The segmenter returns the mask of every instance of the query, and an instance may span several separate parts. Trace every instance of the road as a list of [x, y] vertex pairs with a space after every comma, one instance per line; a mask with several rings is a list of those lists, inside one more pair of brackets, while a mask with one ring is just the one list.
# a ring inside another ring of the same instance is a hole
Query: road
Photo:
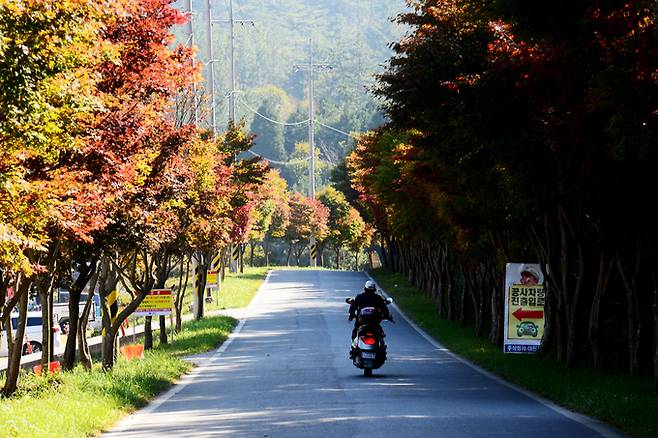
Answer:
[[367, 278], [361, 273], [301, 270], [303, 271], [273, 271], [246, 313], [246, 322], [222, 350], [197, 358], [201, 366], [149, 406], [119, 423], [106, 437], [183, 436], [279, 437], [471, 437], [484, 436], [549, 437], [581, 437], [616, 436], [614, 432], [598, 422], [567, 412], [511, 387], [475, 369], [424, 337], [394, 311], [397, 325], [385, 324], [390, 360], [369, 379], [347, 359], [351, 324], [346, 319], [347, 307], [343, 299], [360, 290]]

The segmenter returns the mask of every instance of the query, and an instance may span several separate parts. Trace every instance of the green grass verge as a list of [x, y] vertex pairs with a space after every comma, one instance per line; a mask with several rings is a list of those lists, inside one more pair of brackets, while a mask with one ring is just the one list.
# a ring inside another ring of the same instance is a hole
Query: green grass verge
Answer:
[[[220, 292], [216, 289], [212, 289], [213, 302], [205, 304], [205, 311], [239, 308], [246, 307], [251, 301], [266, 277], [268, 272], [272, 268], [262, 267], [245, 267], [244, 273], [231, 273], [227, 271], [224, 281], [222, 282]], [[186, 310], [192, 305], [194, 289], [193, 278], [186, 290], [183, 309], [186, 313], [190, 313]], [[178, 279], [170, 279], [171, 285], [177, 284]]]
[[600, 419], [633, 436], [642, 437], [658, 437], [658, 397], [653, 393], [654, 385], [653, 380], [648, 378], [634, 378], [621, 374], [604, 373], [585, 368], [572, 370], [551, 358], [541, 355], [518, 355], [504, 354], [501, 349], [482, 338], [475, 336], [472, 328], [439, 318], [433, 301], [425, 294], [412, 287], [404, 276], [379, 269], [370, 272], [381, 286], [393, 297], [400, 308], [421, 327], [453, 352], [515, 384], [529, 389], [565, 407]]
[[168, 387], [183, 374], [191, 369], [192, 365], [180, 357], [214, 349], [226, 339], [237, 321], [227, 317], [210, 317], [202, 320], [184, 323], [182, 332], [177, 335], [173, 346], [159, 347], [145, 353], [144, 359], [129, 361], [120, 359], [111, 372], [103, 372], [97, 364], [90, 373], [80, 367], [70, 372], [41, 377], [25, 373], [21, 377], [19, 392], [9, 399], [0, 399], [0, 436], [15, 437], [56, 436], [77, 437], [93, 435], [112, 425], [121, 417], [145, 404]]

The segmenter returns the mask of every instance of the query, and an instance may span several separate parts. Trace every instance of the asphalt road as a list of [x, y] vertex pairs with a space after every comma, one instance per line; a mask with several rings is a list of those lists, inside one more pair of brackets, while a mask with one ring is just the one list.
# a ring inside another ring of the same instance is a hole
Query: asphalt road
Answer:
[[274, 271], [246, 313], [246, 321], [228, 345], [216, 352], [197, 358], [201, 366], [146, 408], [120, 422], [106, 437], [178, 436], [287, 437], [473, 437], [481, 436], [552, 437], [579, 437], [616, 436], [613, 431], [593, 420], [567, 412], [521, 392], [471, 367], [424, 337], [394, 311], [397, 324], [385, 323], [390, 360], [369, 379], [350, 363], [348, 354], [351, 325], [347, 320], [347, 306], [343, 300], [362, 288], [366, 277], [358, 272], [307, 271]]

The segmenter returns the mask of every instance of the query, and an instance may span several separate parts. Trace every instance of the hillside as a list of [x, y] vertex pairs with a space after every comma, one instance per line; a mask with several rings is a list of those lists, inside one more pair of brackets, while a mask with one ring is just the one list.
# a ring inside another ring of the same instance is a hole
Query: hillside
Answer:
[[[298, 121], [307, 119], [307, 81], [305, 72], [295, 72], [292, 64], [308, 62], [308, 39], [312, 37], [315, 62], [331, 63], [333, 70], [316, 74], [315, 95], [317, 120], [347, 132], [364, 130], [379, 125], [382, 120], [377, 110], [377, 104], [367, 89], [390, 55], [389, 44], [399, 38], [403, 30], [389, 20], [405, 8], [404, 0], [365, 0], [361, 1], [333, 0], [234, 0], [234, 19], [255, 20], [255, 26], [236, 26], [236, 64], [239, 95], [237, 109], [238, 118], [244, 117], [248, 128], [258, 135], [256, 152], [275, 160], [285, 161], [295, 154], [295, 144], [307, 141], [307, 129], [305, 125], [300, 127], [278, 127], [262, 119], [254, 121], [254, 109], [275, 120]], [[217, 117], [222, 128], [228, 118], [228, 101], [225, 97], [229, 89], [228, 24], [216, 23], [214, 27], [214, 41], [217, 100]], [[346, 137], [319, 126], [315, 137], [323, 159], [335, 164], [340, 159], [349, 145]], [[193, 19], [198, 58], [207, 64], [206, 0], [193, 1], [194, 15]], [[213, 19], [220, 20], [228, 18], [228, 2], [214, 0], [213, 5]], [[179, 42], [187, 40], [182, 28], [178, 30]], [[176, 5], [180, 8], [183, 3], [179, 1]]]

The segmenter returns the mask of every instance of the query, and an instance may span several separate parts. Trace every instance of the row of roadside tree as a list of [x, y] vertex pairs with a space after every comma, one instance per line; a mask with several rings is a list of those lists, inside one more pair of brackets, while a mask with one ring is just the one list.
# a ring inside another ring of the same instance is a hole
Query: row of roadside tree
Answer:
[[[103, 332], [102, 366], [109, 371], [116, 361], [117, 334], [121, 325], [138, 307], [150, 290], [173, 285], [167, 282], [175, 271], [188, 276], [195, 266], [200, 274], [195, 293], [203, 304], [206, 272], [218, 255], [224, 267], [230, 262], [230, 247], [263, 246], [266, 262], [272, 241], [284, 241], [297, 263], [312, 237], [340, 257], [342, 248], [357, 251], [369, 243], [371, 231], [341, 193], [328, 188], [317, 201], [288, 191], [284, 180], [261, 160], [236, 160], [240, 153], [253, 147], [253, 137], [246, 134], [241, 123], [230, 125], [227, 131], [216, 135], [196, 125], [204, 116], [197, 90], [200, 74], [190, 47], [173, 47], [172, 27], [186, 20], [167, 0], [72, 0], [68, 1], [0, 0], [0, 336], [7, 336], [9, 357], [2, 394], [11, 395], [17, 388], [29, 297], [35, 289], [41, 303], [44, 324], [42, 362], [50, 359], [51, 306], [53, 291], [62, 284], [70, 291], [70, 326], [62, 366], [71, 370], [79, 360], [87, 368], [93, 366], [85, 334], [92, 297], [80, 311], [81, 293], [100, 295]], [[131, 298], [114, 315], [108, 300], [119, 288]], [[184, 290], [181, 280], [177, 287], [176, 306], [180, 317]], [[147, 319], [145, 344], [151, 345], [151, 320]], [[19, 321], [15, 329], [9, 320], [17, 313]], [[195, 317], [204, 316], [201, 304]]]
[[633, 374], [658, 372], [658, 216], [653, 204], [658, 175], [658, 40], [656, 2], [647, 0], [616, 2], [581, 1], [527, 2], [514, 1], [410, 0], [410, 11], [397, 18], [410, 29], [406, 37], [393, 46], [395, 52], [375, 91], [383, 100], [390, 123], [361, 138], [348, 160], [341, 188], [375, 227], [384, 263], [392, 269], [406, 274], [413, 283], [433, 296], [441, 317], [474, 324], [476, 333], [501, 345], [504, 271], [506, 262], [542, 263], [548, 285], [545, 332], [541, 350], [570, 366], [586, 365]]

